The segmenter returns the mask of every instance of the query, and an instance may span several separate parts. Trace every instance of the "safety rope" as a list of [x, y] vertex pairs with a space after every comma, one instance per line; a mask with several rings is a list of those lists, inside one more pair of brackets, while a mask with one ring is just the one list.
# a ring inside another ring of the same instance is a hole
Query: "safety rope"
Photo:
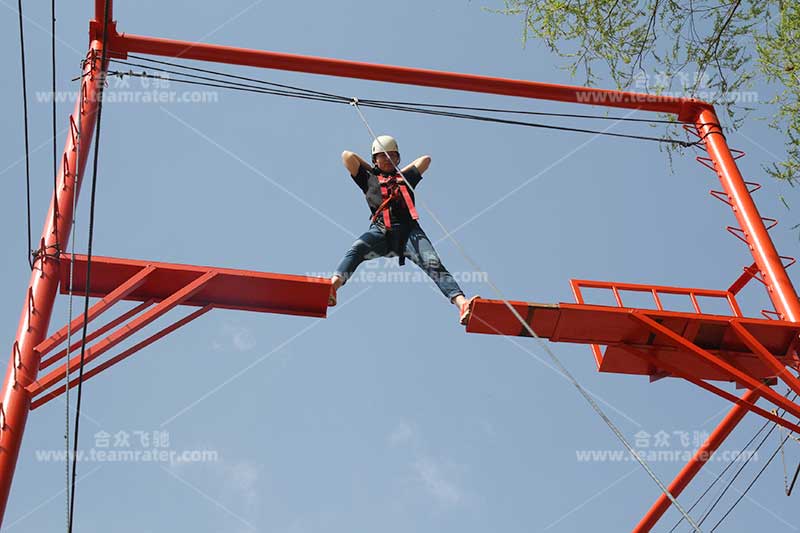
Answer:
[[[735, 463], [731, 460], [725, 467], [696, 499], [694, 503], [689, 507], [688, 512], [691, 513], [694, 509], [711, 490], [715, 485]], [[769, 424], [767, 420], [761, 427], [745, 445], [742, 449], [746, 450], [750, 446]], [[683, 521], [683, 517], [681, 517], [677, 523], [670, 529], [669, 533], [673, 533]]]
[[[779, 449], [776, 449], [754, 478], [731, 506], [719, 520], [715, 524], [710, 531], [712, 533], [716, 530], [748, 493], [778, 453]], [[789, 438], [788, 434], [783, 440], [781, 444], [782, 446]]]
[[[784, 433], [785, 428], [781, 427], [779, 429], [779, 449], [780, 449], [784, 478], [784, 491], [787, 497], [791, 495], [795, 484], [800, 473], [800, 463], [797, 467], [790, 484], [788, 480], [788, 474], [784, 444], [788, 439], [780, 440]], [[786, 434], [787, 438], [791, 438], [797, 442], [798, 438], [792, 435], [790, 431], [786, 430]]]
[[[714, 479], [697, 498], [688, 511], [691, 512], [711, 490], [717, 482], [721, 480], [727, 472], [735, 463], [734, 461], [730, 461], [720, 473], [716, 475]], [[769, 424], [769, 420], [767, 420], [755, 433], [744, 446], [742, 450], [747, 450]], [[676, 524], [670, 529], [669, 533], [673, 533], [683, 521], [681, 517]], [[792, 391], [791, 389], [787, 389], [784, 397], [788, 398]], [[745, 466], [748, 461], [749, 462], [750, 455], [745, 461]]]
[[31, 206], [30, 171], [29, 129], [27, 95], [26, 64], [25, 57], [24, 32], [22, 0], [18, 0], [18, 11], [20, 43], [21, 65], [22, 94], [23, 104], [24, 140], [26, 183], [27, 221], [27, 246], [26, 257], [31, 269], [33, 269], [32, 249]]
[[[758, 452], [778, 425], [774, 422], [771, 428], [748, 457], [743, 462], [731, 478], [715, 500], [706, 510], [703, 514], [699, 523], [701, 525], [705, 522], [741, 473], [750, 461]], [[729, 510], [725, 514], [722, 518], [712, 529], [716, 528], [741, 500], [740, 497]], [[767, 463], [766, 467], [778, 452], [777, 448], [772, 457]], [[791, 400], [793, 401], [799, 396], [795, 393]], [[780, 416], [783, 416], [786, 412], [784, 409]], [[787, 391], [786, 396], [792, 391]], [[755, 477], [758, 479], [760, 473]], [[748, 488], [754, 483], [755, 479]]]
[[786, 491], [786, 496], [791, 496], [793, 489], [798, 478], [798, 475], [800, 475], [800, 465], [799, 463], [796, 469], [791, 482], [789, 486]]
[[[66, 466], [66, 488], [67, 522], [69, 531], [70, 504], [71, 500], [69, 452], [70, 442], [69, 434], [70, 422], [69, 410], [70, 406], [70, 362], [73, 312], [73, 299], [74, 291], [73, 287], [76, 239], [77, 213], [77, 193], [80, 177], [80, 163], [82, 143], [82, 138], [83, 92], [82, 90], [79, 97], [81, 99], [78, 105], [77, 131], [75, 147], [76, 153], [76, 163], [73, 175], [72, 213], [71, 236], [70, 235], [71, 247], [68, 281], [68, 308], [66, 350], [65, 381], [65, 426]], [[81, 63], [81, 72], [86, 68], [87, 61], [85, 58]]]
[[[696, 532], [701, 532], [700, 528], [692, 519], [644, 459], [636, 452], [617, 426], [609, 418], [591, 396], [536, 333], [527, 321], [521, 316], [487, 274], [486, 282], [497, 296], [511, 312], [532, 338], [536, 339], [558, 369], [572, 384], [613, 432], [627, 450], [642, 467], [693, 528]], [[458, 240], [447, 229], [423, 199], [420, 203], [431, 216], [440, 228], [456, 247], [464, 258], [476, 272], [485, 272], [470, 256]], [[385, 147], [373, 130], [360, 108], [360, 103], [358, 99], [352, 98], [351, 104], [357, 112], [373, 141], [378, 143], [383, 153], [391, 160]], [[414, 192], [414, 187], [410, 184], [396, 164], [392, 161], [395, 169], [403, 178], [406, 185]]]
[[[55, 235], [55, 255], [60, 260], [61, 247], [58, 241], [58, 220], [59, 216], [58, 207], [57, 180], [58, 167], [57, 134], [57, 111], [56, 82], [57, 78], [56, 65], [56, 0], [51, 0], [51, 96], [52, 100], [51, 105], [53, 173], [53, 235]], [[67, 531], [70, 526], [70, 463], [69, 448], [70, 444], [69, 433], [70, 426], [69, 399], [69, 365], [67, 363], [65, 373], [67, 395], [65, 399], [65, 430], [64, 434], [65, 456], [65, 496]], [[70, 280], [68, 309], [66, 361], [69, 362], [71, 335], [72, 305], [72, 285], [71, 281], [72, 271], [70, 271]], [[43, 263], [46, 258], [46, 248], [40, 251], [40, 259]], [[66, 185], [67, 175], [67, 169], [65, 165], [62, 170], [64, 174], [63, 178]], [[73, 216], [75, 212], [76, 195], [73, 195]], [[77, 164], [74, 173], [77, 180]], [[80, 124], [77, 133], [79, 140], [80, 132]], [[73, 218], [73, 238], [75, 222]], [[73, 241], [73, 254], [74, 252], [74, 239]], [[80, 122], [80, 115], [77, 120]]]
[[[108, 4], [110, 0], [104, 0], [104, 14], [102, 48], [99, 72], [99, 78], [91, 82], [97, 84], [97, 94], [96, 125], [94, 143], [92, 181], [90, 200], [86, 276], [80, 359], [76, 409], [72, 464], [71, 494], [68, 533], [72, 533], [74, 518], [75, 495], [77, 464], [77, 453], [80, 419], [80, 414], [87, 333], [88, 325], [89, 297], [91, 284], [92, 248], [93, 243], [97, 176], [102, 113], [103, 109], [103, 92], [105, 85], [105, 75], [107, 55], [106, 38], [108, 34], [109, 14]], [[90, 72], [94, 72], [96, 59], [93, 53], [89, 59], [92, 63]], [[69, 389], [69, 382], [65, 385]]]
[[784, 489], [785, 493], [789, 494], [788, 479], [788, 473], [787, 469], [785, 453], [783, 444], [781, 440], [784, 435], [784, 428], [779, 426], [778, 431], [779, 431], [778, 438], [781, 460], [783, 468], [784, 482]]
[[[58, 242], [58, 221], [59, 215], [57, 197], [57, 175], [59, 162], [58, 157], [57, 134], [56, 118], [57, 114], [56, 81], [56, 4], [55, 0], [51, 0], [51, 39], [52, 91], [51, 95], [52, 135], [53, 178], [53, 234], [56, 238], [55, 245], [55, 254], [60, 255], [60, 246]], [[46, 250], [41, 250], [42, 254], [46, 254]], [[44, 261], [45, 257], [40, 259]]]

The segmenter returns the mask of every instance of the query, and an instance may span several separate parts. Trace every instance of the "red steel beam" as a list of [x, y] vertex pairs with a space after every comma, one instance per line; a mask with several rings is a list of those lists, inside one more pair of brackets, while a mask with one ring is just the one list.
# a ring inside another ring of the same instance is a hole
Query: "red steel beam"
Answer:
[[[193, 312], [149, 337], [99, 365], [84, 373], [82, 382], [85, 382], [92, 377], [123, 360], [149, 345], [190, 322], [195, 319], [213, 309], [213, 305], [209, 304]], [[31, 410], [38, 408], [64, 393], [66, 389], [66, 384], [61, 386], [34, 400], [31, 405]], [[78, 385], [80, 378], [70, 380], [69, 387], [71, 389]]]
[[729, 288], [728, 291], [735, 295], [743, 288], [747, 285], [747, 284], [758, 272], [758, 268], [756, 263], [753, 263], [752, 265], [743, 269], [743, 273], [735, 280]]
[[[175, 307], [198, 291], [218, 273], [214, 271], [209, 271], [138, 317], [124, 327], [117, 330], [85, 351], [84, 356], [84, 364], [87, 364]], [[32, 396], [36, 396], [62, 379], [66, 372], [66, 364], [36, 380], [27, 387]], [[81, 358], [80, 354], [69, 360], [70, 373], [78, 370], [81, 363]]]
[[782, 408], [800, 419], [800, 407], [779, 394], [769, 387], [764, 387], [762, 383], [728, 363], [701, 348], [677, 333], [653, 320], [640, 311], [635, 311], [629, 316], [640, 321], [657, 334], [662, 334], [677, 344], [701, 357], [707, 362], [720, 368], [739, 384], [752, 390], [760, 390], [761, 395], [777, 406]]
[[[2, 424], [0, 428], [0, 524], [5, 511], [32, 398], [26, 387], [36, 380], [40, 359], [35, 349], [46, 337], [59, 281], [60, 260], [40, 255], [37, 260], [39, 266], [31, 272], [14, 345], [18, 352], [13, 348], [3, 383], [0, 404], [2, 411]], [[102, 89], [101, 63], [102, 43], [94, 39], [90, 44], [79, 93], [74, 110], [70, 118], [70, 125], [79, 125], [80, 137], [83, 141], [79, 141], [76, 129], [70, 128], [56, 179], [57, 187], [45, 220], [40, 242], [44, 243], [45, 250], [53, 250], [57, 242], [62, 250], [67, 248], [73, 217], [73, 203], [77, 198], [82, 179], [75, 181], [76, 172], [83, 176], [96, 122], [98, 94]], [[54, 225], [55, 215], [59, 218]], [[32, 303], [31, 313], [28, 307]]]
[[[788, 429], [793, 432], [797, 432], [800, 427], [800, 425], [791, 422], [755, 405], [747, 402], [740, 398], [695, 376], [683, 370], [680, 366], [658, 360], [644, 350], [622, 345], [621, 348], [630, 353], [652, 364], [657, 365], [667, 371], [670, 377], [675, 377], [684, 379], [703, 389], [719, 396], [731, 402], [780, 425]], [[747, 392], [754, 392], [760, 395], [760, 391], [768, 387], [765, 383], [757, 390]]]
[[784, 364], [783, 364], [776, 358], [738, 321], [732, 319], [731, 326], [739, 338], [747, 345], [749, 349], [774, 371], [794, 392], [800, 395], [800, 380], [791, 373]]
[[123, 33], [111, 36], [110, 50], [117, 54], [138, 53], [290, 71], [448, 89], [611, 107], [677, 114], [680, 121], [693, 122], [702, 109], [711, 108], [710, 104], [691, 98], [682, 98], [563, 85], [424, 69], [249, 49], [144, 36]]
[[[156, 269], [151, 266], [147, 266], [119, 286], [113, 291], [90, 307], [87, 314], [87, 323], [91, 322], [101, 314], [113, 305], [124, 298], [144, 283], [149, 275]], [[35, 348], [38, 353], [40, 358], [48, 353], [58, 345], [64, 341], [69, 331], [75, 332], [82, 328], [84, 323], [84, 314], [82, 313], [72, 321], [70, 325], [66, 325]]]
[[[147, 282], [126, 296], [126, 300], [143, 301], [151, 298], [160, 301], [168, 297], [191, 281], [211, 270], [218, 274], [201, 290], [181, 305], [203, 306], [212, 302], [218, 308], [317, 317], [326, 317], [330, 280], [326, 278], [205, 266], [178, 264], [96, 256], [92, 256], [92, 274], [90, 286], [85, 287], [86, 256], [74, 255], [75, 280], [72, 287], [75, 294], [88, 294], [92, 297], [104, 297], [144, 267], [151, 264], [157, 271], [148, 278]], [[61, 293], [65, 293], [68, 277], [68, 269], [62, 267], [61, 278]]]
[[[140, 304], [119, 316], [86, 336], [86, 342], [89, 343], [101, 335], [129, 319], [148, 307], [155, 301], [151, 299]], [[40, 371], [50, 366], [67, 355], [68, 350], [65, 348], [54, 355], [40, 363]], [[69, 349], [70, 353], [80, 347], [83, 342], [82, 339], [70, 344]]]

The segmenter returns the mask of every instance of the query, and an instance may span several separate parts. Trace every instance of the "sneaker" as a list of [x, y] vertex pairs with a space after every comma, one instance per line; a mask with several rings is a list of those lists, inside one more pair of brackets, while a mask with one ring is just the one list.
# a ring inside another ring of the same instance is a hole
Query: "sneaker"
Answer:
[[337, 301], [337, 293], [336, 288], [332, 285], [331, 284], [330, 291], [328, 301], [328, 306], [331, 307], [336, 305]]
[[481, 297], [477, 295], [470, 298], [460, 306], [460, 312], [459, 323], [462, 325], [466, 325], [470, 317], [472, 312], [472, 308], [473, 304], [476, 299]]

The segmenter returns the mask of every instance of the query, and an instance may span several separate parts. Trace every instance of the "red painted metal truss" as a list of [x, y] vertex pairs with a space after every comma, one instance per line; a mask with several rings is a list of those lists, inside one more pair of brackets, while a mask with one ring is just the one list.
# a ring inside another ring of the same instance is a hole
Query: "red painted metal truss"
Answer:
[[[711, 193], [730, 207], [738, 225], [728, 229], [746, 244], [754, 262], [726, 292], [578, 281], [572, 283], [578, 303], [551, 305], [512, 303], [537, 334], [554, 341], [590, 343], [600, 371], [647, 375], [654, 379], [670, 376], [683, 378], [736, 404], [668, 488], [676, 498], [749, 410], [797, 432], [800, 428], [755, 405], [760, 397], [798, 417], [800, 408], [768, 387], [779, 378], [797, 393], [800, 384], [789, 369], [797, 369], [796, 343], [800, 318], [800, 299], [785, 269], [795, 260], [779, 255], [767, 231], [777, 222], [760, 214], [752, 198], [758, 186], [744, 179], [735, 162], [744, 154], [729, 147], [712, 105], [695, 99], [642, 94], [300, 55], [118, 33], [111, 0], [95, 0], [95, 15], [89, 26], [89, 48], [56, 182], [58, 186], [45, 219], [29, 282], [24, 292], [18, 329], [13, 341], [0, 396], [0, 524], [4, 515], [30, 408], [36, 408], [77, 383], [60, 383], [67, 369], [78, 370], [75, 356], [43, 376], [38, 373], [65, 359], [68, 349], [55, 350], [66, 340], [66, 327], [47, 337], [56, 292], [68, 290], [65, 273], [72, 258], [61, 252], [67, 249], [73, 217], [72, 207], [78, 197], [97, 119], [98, 103], [107, 70], [102, 56], [121, 58], [137, 53], [420, 86], [673, 114], [698, 140], [698, 147], [707, 153], [698, 160], [718, 175], [722, 190]], [[89, 334], [85, 360], [95, 365], [84, 374], [86, 380], [215, 307], [320, 317], [325, 315], [330, 282], [323, 279], [204, 267], [93, 257], [91, 287], [84, 287], [86, 258], [75, 256], [74, 292], [100, 298], [89, 311], [89, 322], [123, 299], [140, 303]], [[511, 335], [523, 333], [519, 323], [500, 301], [478, 300], [466, 331]], [[775, 310], [764, 310], [765, 319], [742, 318], [734, 296], [751, 278], [763, 283]], [[177, 306], [194, 308], [181, 319], [102, 363], [98, 358]], [[617, 306], [589, 305], [582, 300], [581, 288], [610, 288]], [[633, 531], [649, 531], [671, 504], [663, 493]], [[655, 300], [652, 309], [625, 307], [620, 293], [649, 291]], [[660, 300], [665, 294], [683, 295], [691, 301], [692, 312], [666, 310]], [[700, 303], [706, 298], [725, 299], [730, 308], [730, 315], [702, 313]], [[731, 381], [748, 390], [739, 399], [716, 385], [714, 381]], [[72, 321], [71, 328], [76, 331], [83, 326], [82, 317]], [[103, 29], [107, 11], [108, 33]], [[68, 353], [81, 347], [75, 342]]]
[[[709, 382], [728, 381], [754, 392], [800, 419], [800, 405], [770, 388], [779, 379], [800, 395], [800, 381], [789, 369], [800, 370], [797, 351], [800, 340], [800, 323], [759, 318], [743, 318], [733, 292], [702, 289], [576, 280], [571, 283], [578, 303], [543, 304], [520, 302], [508, 302], [539, 337], [554, 342], [590, 344], [599, 371], [649, 376], [652, 381], [666, 377], [681, 378], [796, 432], [800, 431], [800, 426], [742, 399]], [[467, 332], [502, 335], [532, 336], [502, 300], [476, 300], [467, 328]], [[616, 302], [615, 306], [587, 304], [581, 289], [608, 289]], [[649, 293], [654, 300], [651, 308], [625, 307], [623, 300], [624, 293]], [[663, 295], [684, 296], [692, 311], [677, 311], [664, 309]], [[704, 313], [701, 308], [702, 299], [724, 300], [730, 310], [729, 314]]]
[[[122, 300], [142, 302], [87, 335], [87, 346], [84, 356], [84, 365], [92, 363], [114, 347], [168, 312], [179, 306], [195, 308], [177, 321], [83, 373], [84, 382], [214, 308], [218, 308], [317, 317], [326, 317], [330, 280], [321, 278], [218, 268], [100, 257], [92, 257], [91, 284], [88, 291], [90, 297], [100, 298], [88, 311], [88, 322], [92, 322]], [[32, 382], [26, 387], [32, 398], [31, 409], [35, 409], [64, 393], [68, 386], [64, 383], [67, 365], [70, 373], [77, 376], [68, 383], [70, 389], [78, 384], [81, 339], [69, 346], [70, 360]], [[64, 326], [34, 348], [40, 360], [39, 372], [63, 360], [67, 354], [67, 347], [51, 355], [53, 351], [67, 339], [68, 327], [73, 333], [82, 330], [84, 317], [82, 313], [69, 324]], [[62, 258], [60, 290], [62, 294], [69, 292], [69, 267], [74, 258], [72, 293], [83, 297], [87, 292], [86, 281], [87, 257], [77, 255], [73, 258], [65, 254]]]

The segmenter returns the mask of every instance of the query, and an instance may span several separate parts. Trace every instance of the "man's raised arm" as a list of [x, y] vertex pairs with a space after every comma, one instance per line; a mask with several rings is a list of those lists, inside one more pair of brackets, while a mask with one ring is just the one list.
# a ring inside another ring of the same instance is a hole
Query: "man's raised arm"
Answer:
[[368, 170], [372, 166], [355, 153], [350, 151], [343, 151], [342, 156], [342, 161], [345, 166], [352, 176], [358, 175], [359, 170], [362, 166]]
[[421, 175], [429, 168], [431, 161], [431, 156], [425, 155], [415, 160], [400, 171], [404, 173], [409, 170], [413, 167], [417, 167], [416, 168]]

